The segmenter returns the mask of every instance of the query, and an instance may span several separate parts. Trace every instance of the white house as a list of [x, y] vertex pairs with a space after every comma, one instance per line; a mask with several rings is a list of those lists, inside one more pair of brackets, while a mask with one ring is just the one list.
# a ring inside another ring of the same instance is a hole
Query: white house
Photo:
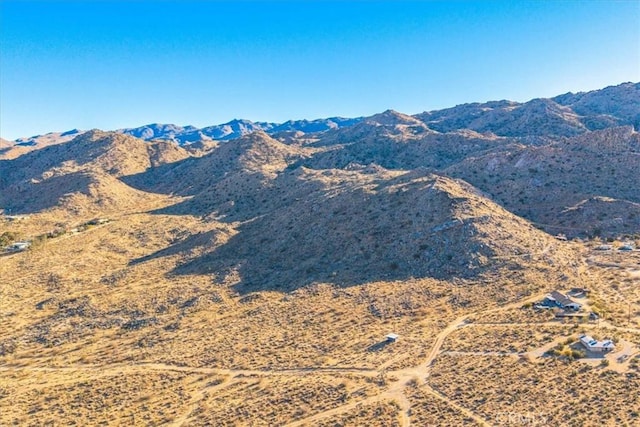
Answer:
[[595, 352], [601, 352], [601, 353], [613, 351], [615, 348], [615, 344], [610, 340], [599, 341], [588, 335], [584, 335], [584, 334], [579, 337], [581, 343], [588, 351]]

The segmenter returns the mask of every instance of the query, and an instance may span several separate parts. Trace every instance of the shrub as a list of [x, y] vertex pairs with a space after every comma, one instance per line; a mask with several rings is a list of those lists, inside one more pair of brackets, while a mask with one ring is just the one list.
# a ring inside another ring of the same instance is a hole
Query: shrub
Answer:
[[4, 246], [8, 246], [20, 238], [18, 234], [14, 232], [6, 231], [0, 235], [0, 247]]
[[47, 235], [39, 235], [32, 240], [29, 249], [32, 250], [36, 250], [41, 248], [45, 244], [47, 239]]
[[585, 351], [575, 349], [573, 350], [571, 355], [573, 359], [575, 359], [584, 358], [586, 355]]

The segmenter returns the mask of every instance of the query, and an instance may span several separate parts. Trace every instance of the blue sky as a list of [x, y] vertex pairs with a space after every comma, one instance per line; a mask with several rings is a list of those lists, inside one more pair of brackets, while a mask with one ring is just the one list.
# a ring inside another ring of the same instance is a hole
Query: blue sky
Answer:
[[241, 118], [257, 121], [285, 121], [289, 119], [369, 115], [391, 108], [410, 114], [468, 102], [507, 99], [518, 101], [595, 89], [628, 81], [640, 82], [640, 1], [415, 1], [411, 2], [263, 1], [156, 1], [1, 1], [0, 9], [0, 135], [7, 139], [69, 129], [132, 127], [154, 122], [204, 126]]

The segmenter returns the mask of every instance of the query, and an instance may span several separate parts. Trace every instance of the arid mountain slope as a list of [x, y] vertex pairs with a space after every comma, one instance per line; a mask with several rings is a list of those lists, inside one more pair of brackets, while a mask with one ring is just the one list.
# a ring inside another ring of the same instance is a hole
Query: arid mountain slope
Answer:
[[[444, 133], [459, 130], [470, 130], [482, 133], [493, 133], [499, 136], [515, 137], [526, 143], [543, 144], [553, 138], [574, 136], [588, 131], [627, 125], [640, 127], [640, 83], [625, 83], [589, 92], [569, 93], [550, 98], [541, 98], [522, 103], [507, 100], [465, 104], [441, 110], [423, 112], [412, 117], [391, 110], [368, 117], [349, 118], [335, 117], [311, 120], [290, 120], [283, 123], [255, 122], [244, 119], [236, 119], [223, 124], [207, 126], [202, 128], [155, 123], [133, 128], [121, 129], [114, 131], [146, 140], [167, 140], [186, 145], [203, 141], [222, 141], [235, 139], [259, 130], [274, 136], [286, 132], [308, 134], [312, 139], [315, 135], [350, 127], [362, 122], [376, 122], [383, 125], [402, 124], [410, 133], [421, 133], [424, 127]], [[0, 158], [14, 158], [19, 154], [49, 145], [68, 141], [84, 131], [74, 129], [66, 132], [54, 132], [16, 140], [9, 151], [0, 152]]]
[[278, 174], [304, 156], [309, 150], [283, 144], [262, 132], [257, 132], [236, 140], [222, 143], [205, 156], [187, 159], [123, 178], [128, 185], [144, 191], [192, 197], [179, 205], [167, 208], [165, 212], [174, 214], [223, 215], [239, 220], [247, 220], [259, 215], [279, 202], [272, 193], [272, 182]]
[[446, 173], [465, 180], [480, 188], [508, 210], [538, 223], [552, 233], [562, 232], [568, 235], [616, 235], [626, 233], [632, 234], [640, 230], [640, 187], [638, 183], [638, 167], [640, 163], [640, 135], [629, 126], [586, 133], [568, 140], [540, 147], [517, 145], [505, 147], [478, 157], [470, 157], [446, 169]]
[[73, 129], [65, 132], [51, 132], [43, 135], [39, 135], [23, 138], [19, 138], [13, 142], [19, 146], [41, 148], [46, 146], [70, 141], [85, 132], [77, 129]]
[[573, 136], [588, 131], [624, 125], [640, 126], [640, 83], [626, 83], [586, 93], [570, 93], [549, 99], [535, 99], [522, 104], [510, 101], [496, 101], [485, 103], [465, 104], [442, 110], [422, 113], [415, 116], [426, 124], [432, 129], [443, 132], [461, 129], [468, 129], [480, 132], [492, 132], [499, 136], [522, 137], [548, 137]]
[[402, 169], [407, 170], [419, 167], [425, 167], [437, 171], [469, 157], [480, 155], [490, 150], [513, 142], [512, 140], [491, 135], [484, 135], [471, 131], [456, 131], [447, 133], [427, 132], [409, 135], [395, 126], [374, 125], [363, 123], [320, 139], [314, 144], [320, 146], [330, 144], [326, 150], [317, 153], [303, 160], [303, 164], [309, 167], [321, 169], [330, 168], [346, 168], [351, 164], [377, 164], [390, 169]]
[[[88, 203], [106, 203], [105, 206], [116, 207], [120, 198], [123, 204], [135, 200], [134, 194], [142, 194], [118, 181], [117, 177], [141, 172], [147, 169], [186, 158], [188, 153], [173, 143], [161, 142], [149, 143], [129, 136], [90, 130], [69, 142], [54, 145], [32, 151], [12, 160], [0, 160], [0, 168], [3, 172], [0, 176], [0, 206], [14, 213], [31, 213], [54, 207], [81, 194], [89, 198]], [[122, 191], [122, 197], [117, 196]]]
[[507, 101], [485, 104], [468, 104], [430, 113], [423, 113], [415, 116], [427, 124], [431, 128], [441, 132], [447, 132], [462, 129], [468, 129], [480, 132], [491, 132], [499, 136], [522, 137], [543, 135], [564, 136], [576, 135], [587, 130], [578, 117], [570, 108], [562, 106], [549, 99], [535, 99], [523, 104], [515, 104]]
[[26, 138], [19, 138], [14, 141], [9, 141], [3, 140], [0, 143], [0, 160], [5, 159], [14, 159], [26, 153], [46, 147], [71, 141], [71, 140], [84, 133], [84, 132], [77, 129], [73, 129], [65, 132], [52, 132], [42, 135], [38, 135]]
[[[378, 280], [392, 280], [420, 277], [448, 278], [477, 276], [487, 270], [500, 268], [506, 259], [517, 264], [518, 257], [547, 253], [555, 244], [554, 240], [501, 208], [467, 184], [429, 173], [424, 169], [391, 171], [379, 166], [362, 166], [352, 163], [345, 168], [309, 168], [299, 165], [328, 153], [321, 148], [300, 147], [282, 144], [261, 131], [237, 140], [225, 142], [203, 157], [176, 162], [123, 178], [123, 182], [145, 192], [186, 196], [188, 200], [157, 210], [157, 214], [194, 215], [232, 225], [235, 231], [230, 234], [210, 236], [212, 251], [188, 262], [175, 271], [181, 274], [215, 274], [221, 282], [228, 282], [227, 276], [241, 278], [237, 285], [246, 292], [257, 289], [291, 290], [316, 282], [327, 282], [350, 285]], [[475, 137], [467, 146], [452, 145], [464, 152], [466, 147], [476, 147], [479, 140], [491, 146], [496, 138], [483, 138], [478, 134], [442, 135], [435, 133], [432, 143], [445, 145], [456, 138]], [[186, 251], [192, 246], [202, 246], [202, 236], [194, 236], [156, 255]], [[399, 142], [398, 146], [415, 150], [403, 158], [415, 159], [421, 148], [409, 142]], [[398, 124], [393, 120], [389, 125], [370, 123], [375, 129], [397, 128]], [[386, 159], [393, 160], [399, 157], [388, 153]]]
[[633, 125], [636, 129], [640, 128], [640, 83], [624, 83], [619, 85], [607, 87], [603, 89], [589, 92], [569, 93], [552, 98], [558, 104], [569, 107], [578, 114], [585, 117], [584, 123], [591, 129], [597, 129], [622, 125]]
[[[240, 275], [240, 287], [244, 292], [267, 289], [290, 290], [316, 282], [327, 282], [342, 285], [362, 284], [373, 281], [431, 277], [436, 278], [470, 278], [507, 266], [521, 265], [522, 256], [528, 259], [558, 256], [555, 240], [485, 198], [467, 184], [417, 170], [409, 173], [373, 168], [347, 171], [339, 170], [316, 171], [303, 168], [286, 172], [271, 182], [271, 194], [278, 194], [279, 206], [273, 204], [270, 211], [257, 210], [255, 217], [237, 226], [237, 232], [226, 243], [210, 253], [192, 261], [179, 269], [179, 273], [215, 273], [223, 282], [225, 274]], [[561, 256], [555, 260], [566, 264], [567, 258]]]
[[[603, 235], [636, 234], [639, 229], [637, 204], [640, 200], [640, 188], [637, 184], [637, 171], [640, 164], [638, 134], [631, 126], [610, 128], [594, 131], [587, 131], [571, 138], [553, 137], [531, 144], [529, 140], [520, 138], [498, 137], [491, 133], [480, 134], [471, 130], [454, 131], [443, 133], [431, 131], [409, 132], [394, 122], [385, 121], [389, 124], [365, 120], [357, 125], [320, 135], [311, 146], [324, 148], [301, 160], [301, 164], [314, 169], [348, 168], [354, 165], [377, 164], [389, 169], [404, 170], [425, 167], [433, 172], [463, 179], [480, 189], [510, 211], [542, 225], [551, 234], [562, 232], [572, 236]], [[606, 199], [617, 200], [621, 203], [594, 203]], [[588, 210], [581, 203], [591, 199]]]

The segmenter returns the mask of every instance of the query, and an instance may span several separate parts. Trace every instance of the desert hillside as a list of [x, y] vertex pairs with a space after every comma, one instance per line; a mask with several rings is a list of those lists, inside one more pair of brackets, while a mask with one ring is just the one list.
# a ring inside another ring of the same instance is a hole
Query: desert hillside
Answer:
[[[237, 224], [238, 233], [218, 249], [184, 266], [180, 271], [196, 271], [231, 272], [240, 276], [243, 289], [254, 290], [266, 289], [289, 290], [317, 282], [334, 283], [340, 286], [365, 283], [378, 280], [399, 280], [430, 277], [442, 279], [475, 277], [503, 266], [518, 264], [518, 257], [529, 255], [534, 258], [545, 252], [550, 257], [558, 256], [556, 241], [482, 196], [468, 185], [418, 170], [413, 172], [393, 172], [378, 168], [366, 168], [359, 170], [330, 170], [318, 171], [302, 168], [284, 174], [270, 183], [268, 189], [261, 191], [265, 197], [274, 199], [268, 209], [258, 208], [255, 216]], [[218, 211], [220, 221], [240, 220], [235, 205], [229, 210]], [[565, 255], [555, 260], [567, 262]]]
[[512, 146], [465, 160], [446, 169], [448, 174], [465, 180], [484, 190], [507, 209], [540, 225], [551, 233], [564, 233], [571, 236], [612, 236], [637, 233], [640, 228], [640, 191], [636, 184], [640, 162], [640, 134], [628, 126], [591, 132], [562, 141], [543, 146]]
[[118, 178], [122, 176], [144, 171], [150, 168], [184, 159], [190, 155], [185, 150], [174, 144], [163, 142], [148, 143], [132, 137], [98, 131], [92, 131], [83, 134], [66, 143], [62, 143], [29, 152], [12, 160], [0, 160], [0, 169], [4, 172], [0, 176], [0, 204], [6, 212], [27, 214], [40, 212], [55, 208], [62, 208], [61, 215], [66, 211], [72, 213], [80, 210], [84, 214], [110, 212], [120, 209], [125, 204], [129, 206], [154, 197], [149, 194], [144, 194], [122, 183]]

